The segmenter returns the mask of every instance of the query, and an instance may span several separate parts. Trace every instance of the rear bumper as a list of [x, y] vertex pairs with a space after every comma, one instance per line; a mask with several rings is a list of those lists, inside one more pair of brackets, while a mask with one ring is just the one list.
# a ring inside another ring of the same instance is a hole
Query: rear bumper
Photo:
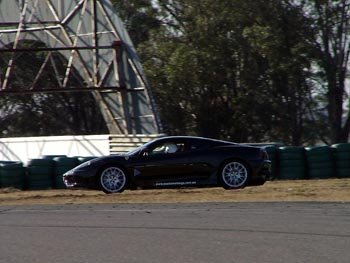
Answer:
[[260, 171], [261, 176], [265, 177], [266, 181], [267, 180], [271, 177], [271, 161], [269, 160], [265, 160], [263, 166]]
[[263, 185], [271, 176], [271, 161], [269, 160], [264, 160], [263, 164], [258, 168], [255, 174], [251, 179], [251, 185]]

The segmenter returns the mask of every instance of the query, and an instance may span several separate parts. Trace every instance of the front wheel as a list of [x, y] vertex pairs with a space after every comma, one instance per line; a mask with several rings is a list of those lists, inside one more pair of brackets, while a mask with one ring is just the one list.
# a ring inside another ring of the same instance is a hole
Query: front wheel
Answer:
[[102, 191], [108, 194], [113, 193], [119, 193], [125, 190], [127, 183], [127, 177], [123, 170], [118, 167], [112, 166], [110, 166], [103, 169], [100, 174], [99, 181]]
[[247, 185], [248, 182], [250, 177], [250, 171], [248, 166], [244, 163], [240, 161], [235, 160], [229, 162], [224, 165], [220, 172], [220, 180], [222, 184], [222, 186], [226, 189], [235, 189], [242, 188]]

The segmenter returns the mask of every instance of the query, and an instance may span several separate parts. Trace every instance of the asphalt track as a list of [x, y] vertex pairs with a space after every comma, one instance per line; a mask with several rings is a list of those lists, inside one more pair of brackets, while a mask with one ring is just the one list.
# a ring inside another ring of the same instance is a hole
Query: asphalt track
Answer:
[[33, 263], [58, 262], [62, 263], [89, 262], [153, 262], [181, 263], [194, 262], [265, 262], [272, 263], [276, 262], [291, 263], [299, 262], [318, 263], [350, 262], [350, 203], [212, 203], [178, 204], [81, 205], [0, 207], [0, 263], [20, 262]]

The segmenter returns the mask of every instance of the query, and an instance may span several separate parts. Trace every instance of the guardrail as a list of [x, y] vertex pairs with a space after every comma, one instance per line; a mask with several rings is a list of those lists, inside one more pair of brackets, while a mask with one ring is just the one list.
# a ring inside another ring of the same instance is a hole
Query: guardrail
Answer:
[[110, 154], [115, 154], [127, 152], [136, 148], [137, 147], [141, 146], [141, 145], [161, 136], [163, 136], [160, 134], [153, 134], [149, 135], [110, 135], [109, 139], [110, 143], [110, 149], [109, 147]]

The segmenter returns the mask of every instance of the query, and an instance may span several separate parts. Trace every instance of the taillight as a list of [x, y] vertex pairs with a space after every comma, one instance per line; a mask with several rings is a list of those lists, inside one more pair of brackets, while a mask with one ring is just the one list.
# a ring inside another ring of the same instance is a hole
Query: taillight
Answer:
[[262, 159], [267, 160], [269, 159], [269, 157], [266, 151], [261, 149], [260, 151], [260, 155]]

